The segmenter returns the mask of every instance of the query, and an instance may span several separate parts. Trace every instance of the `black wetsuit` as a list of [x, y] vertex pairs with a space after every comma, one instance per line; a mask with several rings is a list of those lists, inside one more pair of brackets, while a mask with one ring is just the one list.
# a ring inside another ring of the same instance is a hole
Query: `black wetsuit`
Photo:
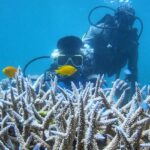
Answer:
[[111, 27], [111, 29], [102, 29], [91, 26], [87, 33], [84, 35], [83, 40], [84, 43], [90, 45], [94, 50], [94, 58], [92, 58], [94, 61], [95, 65], [93, 65], [93, 72], [100, 74], [106, 74], [109, 76], [111, 76], [115, 74], [118, 79], [120, 72], [123, 67], [127, 64], [128, 68], [129, 69], [131, 73], [128, 77], [128, 79], [133, 85], [136, 80], [137, 82], [137, 70], [138, 50], [138, 40], [137, 29], [135, 28], [130, 27], [125, 29], [117, 28], [117, 25], [113, 16], [109, 15], [107, 15], [96, 25], [100, 26]]

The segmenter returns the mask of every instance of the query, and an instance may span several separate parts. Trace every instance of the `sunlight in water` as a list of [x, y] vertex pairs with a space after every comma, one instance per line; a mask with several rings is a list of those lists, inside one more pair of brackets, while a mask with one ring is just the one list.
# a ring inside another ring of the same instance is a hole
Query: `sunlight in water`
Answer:
[[104, 2], [116, 4], [126, 4], [124, 3], [128, 4], [131, 4], [131, 0], [104, 0]]

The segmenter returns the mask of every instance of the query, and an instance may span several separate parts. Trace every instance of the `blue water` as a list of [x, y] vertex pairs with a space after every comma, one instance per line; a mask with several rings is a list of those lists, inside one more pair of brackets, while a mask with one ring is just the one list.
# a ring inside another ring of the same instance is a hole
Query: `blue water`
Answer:
[[[35, 57], [46, 55], [50, 55], [50, 52], [56, 47], [56, 43], [59, 38], [66, 35], [76, 35], [82, 37], [83, 33], [87, 31], [89, 24], [87, 18], [89, 12], [93, 7], [99, 5], [104, 4], [115, 7], [119, 4], [114, 3], [112, 4], [102, 0], [0, 0], [0, 79], [5, 78], [1, 71], [5, 67], [9, 65], [15, 66], [15, 67], [19, 66], [23, 67], [27, 61]], [[144, 31], [140, 40], [139, 53], [139, 82], [142, 84], [149, 84], [150, 78], [150, 65], [149, 61], [150, 57], [149, 38], [150, 32], [150, 5], [148, 0], [139, 1], [137, 0], [133, 0], [132, 4], [136, 11], [137, 16], [138, 16], [143, 20], [144, 24]], [[50, 63], [50, 60], [42, 60], [33, 64], [28, 68], [27, 72], [31, 74], [40, 74], [47, 69]], [[98, 15], [102, 16], [104, 15], [104, 11], [100, 11]]]

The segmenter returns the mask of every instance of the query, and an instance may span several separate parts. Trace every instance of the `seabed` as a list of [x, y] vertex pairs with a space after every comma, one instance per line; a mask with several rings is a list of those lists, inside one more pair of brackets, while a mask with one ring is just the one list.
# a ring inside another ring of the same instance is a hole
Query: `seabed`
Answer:
[[97, 78], [96, 84], [89, 82], [84, 85], [80, 84], [79, 89], [72, 81], [72, 89], [70, 90], [62, 88], [57, 84], [57, 77], [49, 82], [49, 88], [45, 91], [45, 86], [43, 82], [43, 76], [40, 76], [33, 84], [29, 77], [25, 79], [19, 71], [11, 83], [6, 80], [5, 82], [1, 82], [0, 87], [0, 150], [31, 150], [40, 147], [46, 150], [124, 150], [126, 149], [131, 150], [150, 150], [150, 108], [144, 109], [140, 104], [142, 102], [150, 104], [150, 90], [148, 85], [140, 89], [138, 85], [136, 85], [136, 92], [128, 103], [124, 105], [121, 104], [125, 101], [125, 90], [116, 101], [115, 90], [116, 82], [114, 82], [112, 87], [108, 90], [104, 90], [102, 87], [103, 81], [103, 76]]

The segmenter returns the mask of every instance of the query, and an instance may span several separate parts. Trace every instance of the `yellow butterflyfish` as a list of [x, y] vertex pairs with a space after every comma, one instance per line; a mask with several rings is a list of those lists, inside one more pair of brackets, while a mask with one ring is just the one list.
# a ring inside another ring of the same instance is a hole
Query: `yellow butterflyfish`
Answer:
[[12, 66], [9, 66], [5, 67], [2, 71], [7, 77], [12, 78], [14, 77], [17, 71], [18, 70], [14, 67]]
[[62, 76], [72, 76], [77, 70], [74, 66], [68, 65], [63, 65], [65, 66], [57, 67], [59, 68], [55, 70], [56, 74], [58, 74]]

